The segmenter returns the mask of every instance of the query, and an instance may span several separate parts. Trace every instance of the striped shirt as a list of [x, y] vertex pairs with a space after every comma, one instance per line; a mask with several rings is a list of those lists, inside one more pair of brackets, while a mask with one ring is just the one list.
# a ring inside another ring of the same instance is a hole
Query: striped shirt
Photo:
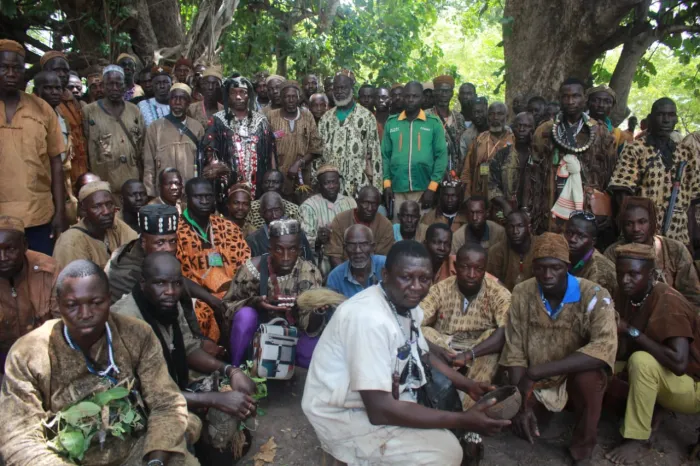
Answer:
[[326, 199], [319, 193], [307, 199], [300, 207], [301, 224], [310, 244], [313, 245], [316, 239], [318, 228], [330, 225], [336, 215], [344, 211], [353, 209], [357, 206], [355, 200], [351, 197], [339, 194], [335, 202], [332, 202]]

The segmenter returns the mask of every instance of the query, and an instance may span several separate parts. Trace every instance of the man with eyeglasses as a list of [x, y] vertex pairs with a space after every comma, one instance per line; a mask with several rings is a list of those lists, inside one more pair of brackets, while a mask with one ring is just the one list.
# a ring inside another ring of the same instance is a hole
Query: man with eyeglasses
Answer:
[[[263, 193], [274, 192], [281, 195], [284, 182], [284, 175], [278, 169], [271, 169], [263, 174], [262, 185]], [[261, 198], [252, 201], [249, 214], [243, 229], [245, 235], [253, 233], [264, 225], [265, 221], [260, 214]], [[286, 217], [300, 221], [301, 216], [299, 206], [283, 198], [282, 201]]]
[[62, 157], [66, 149], [57, 114], [51, 106], [39, 97], [25, 93], [19, 89], [24, 83], [25, 50], [19, 43], [9, 40], [0, 40], [0, 102], [2, 109], [0, 113], [0, 151], [3, 155], [0, 159], [0, 214], [16, 217], [23, 221], [29, 249], [51, 255], [54, 241], [67, 228], [64, 216], [65, 206], [65, 192]]
[[330, 272], [327, 281], [327, 287], [350, 298], [372, 285], [378, 284], [381, 280], [381, 274], [387, 257], [374, 254], [375, 243], [372, 231], [369, 227], [357, 223], [346, 229], [344, 237], [344, 250], [349, 259]]
[[565, 226], [564, 234], [569, 246], [569, 273], [574, 276], [584, 278], [598, 284], [607, 290], [611, 296], [615, 296], [617, 289], [617, 280], [615, 266], [613, 262], [595, 249], [595, 244], [598, 233], [598, 227], [593, 213], [580, 210], [572, 212], [570, 217]]

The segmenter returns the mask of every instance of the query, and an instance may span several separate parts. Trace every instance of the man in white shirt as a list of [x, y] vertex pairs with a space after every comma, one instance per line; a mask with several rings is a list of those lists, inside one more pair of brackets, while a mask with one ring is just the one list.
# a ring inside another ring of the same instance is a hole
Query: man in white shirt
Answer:
[[423, 245], [414, 241], [400, 241], [393, 246], [387, 256], [382, 283], [366, 289], [341, 305], [321, 337], [310, 366], [301, 407], [315, 430], [324, 449], [337, 460], [353, 465], [461, 465], [463, 453], [459, 441], [448, 429], [463, 429], [473, 432], [488, 434], [497, 432], [510, 422], [489, 419], [483, 411], [489, 404], [480, 404], [465, 412], [440, 411], [417, 404], [417, 392], [426, 382], [425, 368], [420, 358], [429, 357], [432, 367], [446, 375], [457, 389], [478, 400], [490, 387], [467, 379], [450, 368], [431, 352], [420, 328], [424, 316], [419, 304], [427, 294], [433, 279], [432, 265], [427, 251]]

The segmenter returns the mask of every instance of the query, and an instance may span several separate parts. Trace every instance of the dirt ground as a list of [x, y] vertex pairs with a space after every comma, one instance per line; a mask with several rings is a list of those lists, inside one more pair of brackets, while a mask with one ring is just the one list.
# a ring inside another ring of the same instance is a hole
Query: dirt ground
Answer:
[[[293, 380], [281, 382], [273, 381], [268, 382], [269, 398], [259, 404], [266, 414], [260, 417], [251, 450], [238, 464], [251, 466], [255, 464], [253, 458], [263, 444], [273, 437], [277, 446], [274, 462], [265, 464], [284, 466], [321, 466], [323, 454], [313, 429], [300, 409], [306, 371], [298, 369]], [[571, 464], [566, 449], [571, 434], [573, 418], [569, 412], [555, 415], [548, 427], [542, 427], [541, 437], [532, 445], [516, 437], [509, 431], [485, 439], [485, 459], [481, 462], [481, 466], [500, 466], [533, 465], [550, 466]], [[700, 420], [698, 416], [670, 415], [665, 417], [648, 455], [638, 464], [642, 466], [674, 466], [700, 464], [698, 461], [690, 462], [687, 456], [688, 447], [696, 442]], [[593, 465], [613, 465], [603, 457], [620, 439], [618, 432], [619, 418], [604, 415], [599, 427], [598, 444], [594, 457]]]

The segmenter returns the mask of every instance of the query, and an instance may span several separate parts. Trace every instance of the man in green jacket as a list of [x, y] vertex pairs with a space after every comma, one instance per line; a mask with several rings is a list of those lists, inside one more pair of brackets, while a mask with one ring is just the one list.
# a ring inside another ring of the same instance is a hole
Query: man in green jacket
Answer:
[[394, 201], [393, 213], [398, 212], [402, 202], [410, 200], [418, 201], [424, 210], [432, 207], [439, 182], [443, 179], [448, 162], [448, 157], [443, 126], [438, 117], [426, 114], [421, 108], [423, 86], [418, 82], [413, 81], [406, 85], [403, 92], [405, 110], [399, 114], [390, 116], [385, 125], [381, 147], [383, 166], [384, 201], [387, 207]]

